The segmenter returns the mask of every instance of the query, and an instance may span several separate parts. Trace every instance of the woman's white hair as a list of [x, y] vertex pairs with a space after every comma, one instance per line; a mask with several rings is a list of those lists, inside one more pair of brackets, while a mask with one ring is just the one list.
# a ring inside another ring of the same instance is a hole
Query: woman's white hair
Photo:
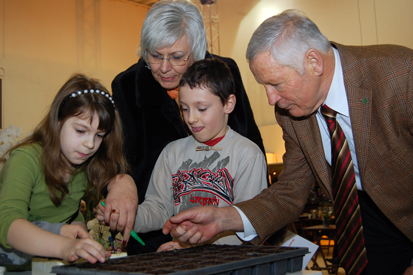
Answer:
[[277, 60], [280, 65], [291, 67], [301, 74], [304, 74], [304, 60], [306, 52], [310, 49], [314, 49], [326, 54], [331, 46], [327, 38], [321, 33], [316, 24], [304, 15], [301, 11], [295, 10], [286, 10], [280, 14], [266, 19], [257, 29], [253, 34], [247, 48], [246, 57], [249, 62], [253, 61], [256, 56], [260, 53], [269, 51], [273, 57]]
[[207, 41], [203, 18], [197, 6], [186, 0], [161, 0], [153, 5], [148, 12], [143, 24], [141, 35], [141, 40], [140, 49], [138, 53], [141, 56], [147, 61], [147, 51], [152, 52], [163, 48], [172, 46], [176, 41], [186, 34], [188, 38], [190, 47], [195, 61], [204, 59], [207, 49]]

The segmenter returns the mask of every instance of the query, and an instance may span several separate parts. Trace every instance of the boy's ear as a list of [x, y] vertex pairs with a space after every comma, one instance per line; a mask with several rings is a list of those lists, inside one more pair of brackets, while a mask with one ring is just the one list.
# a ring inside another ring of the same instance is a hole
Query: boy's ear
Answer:
[[228, 98], [224, 106], [224, 110], [226, 114], [230, 114], [234, 109], [236, 104], [236, 96], [233, 94], [231, 94]]

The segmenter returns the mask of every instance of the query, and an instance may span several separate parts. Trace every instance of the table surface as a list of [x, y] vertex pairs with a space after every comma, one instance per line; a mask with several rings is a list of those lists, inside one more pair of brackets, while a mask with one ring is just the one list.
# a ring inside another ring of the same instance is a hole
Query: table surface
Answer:
[[286, 275], [322, 275], [322, 271], [318, 271], [304, 270], [300, 270], [302, 271], [298, 271], [293, 273], [286, 273]]
[[[306, 270], [302, 270], [292, 273], [286, 273], [286, 275], [322, 275], [322, 271], [316, 271]], [[6, 272], [5, 275], [31, 275], [31, 271], [26, 271], [24, 272]]]
[[321, 225], [316, 225], [314, 226], [304, 227], [301, 229], [308, 230], [334, 230], [336, 229], [336, 225], [331, 225], [327, 226]]

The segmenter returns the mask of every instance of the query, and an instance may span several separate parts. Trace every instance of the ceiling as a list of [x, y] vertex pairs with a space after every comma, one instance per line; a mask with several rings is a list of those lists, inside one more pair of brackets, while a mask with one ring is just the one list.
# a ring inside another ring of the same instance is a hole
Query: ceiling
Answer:
[[116, 0], [118, 1], [131, 3], [136, 5], [145, 7], [149, 8], [155, 3], [159, 1], [160, 0]]
[[[116, 0], [119, 1], [126, 2], [134, 4], [139, 6], [143, 6], [149, 8], [154, 4], [160, 0]], [[211, 1], [213, 2], [217, 1], [215, 0]], [[201, 1], [200, 1], [201, 3], [203, 2]], [[192, 2], [194, 2], [193, 0]]]

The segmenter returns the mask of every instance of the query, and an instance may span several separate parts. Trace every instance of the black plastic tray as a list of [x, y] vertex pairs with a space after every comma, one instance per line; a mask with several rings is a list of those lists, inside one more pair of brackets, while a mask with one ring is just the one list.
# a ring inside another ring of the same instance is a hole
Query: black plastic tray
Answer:
[[138, 274], [142, 275], [155, 274], [169, 274], [173, 275], [196, 274], [241, 275], [254, 275], [265, 274], [282, 275], [288, 272], [295, 272], [302, 269], [303, 256], [308, 252], [308, 248], [277, 247], [271, 246], [255, 246], [207, 245], [184, 249], [158, 253], [152, 253], [136, 255], [115, 259], [109, 260], [104, 263], [91, 264], [89, 263], [83, 263], [61, 266], [54, 266], [51, 272], [60, 275], [73, 275], [120, 274], [118, 275], [131, 274]]

